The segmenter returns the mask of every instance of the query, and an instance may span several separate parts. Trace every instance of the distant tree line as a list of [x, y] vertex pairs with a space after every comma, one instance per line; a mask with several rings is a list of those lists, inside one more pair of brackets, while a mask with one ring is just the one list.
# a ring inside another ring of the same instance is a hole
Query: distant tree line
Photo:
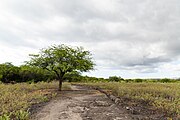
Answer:
[[56, 79], [56, 75], [55, 77], [54, 73], [48, 71], [40, 68], [26, 65], [18, 66], [20, 67], [16, 66], [15, 66], [11, 63], [7, 62], [7, 63], [0, 64], [0, 81], [4, 83], [11, 83], [28, 82], [34, 82], [45, 81], [49, 81], [53, 79]]
[[[7, 62], [6, 63], [0, 64], [0, 82], [7, 83], [15, 83], [26, 82], [30, 83], [43, 81], [45, 82], [49, 82], [53, 80], [58, 79], [54, 72], [34, 66], [24, 65], [19, 66], [15, 66], [11, 63]], [[74, 71], [72, 72], [70, 72], [64, 75], [64, 81], [71, 82], [122, 82], [129, 83], [134, 82], [138, 83], [145, 82], [159, 82], [163, 83], [176, 82], [180, 80], [180, 79], [170, 79], [166, 78], [162, 79], [123, 79], [122, 77], [116, 76], [109, 76], [109, 78], [99, 78], [95, 77], [83, 76], [80, 72]]]
[[[14, 83], [27, 82], [31, 83], [34, 82], [38, 82], [43, 81], [48, 82], [53, 80], [58, 79], [54, 72], [43, 69], [39, 67], [27, 65], [15, 66], [11, 63], [9, 62], [5, 62], [7, 63], [0, 64], [0, 82], [7, 83]], [[66, 73], [63, 79], [68, 82], [120, 82], [124, 80], [123, 78], [115, 76], [110, 76], [109, 78], [105, 79], [106, 78], [101, 78], [85, 76], [81, 75], [81, 73], [76, 71]]]
[[68, 73], [70, 74], [66, 74], [64, 78], [66, 81], [71, 82], [119, 82], [123, 83], [121, 82], [128, 83], [137, 83], [148, 82], [152, 82], [150, 83], [154, 82], [167, 83], [180, 82], [180, 79], [171, 79], [167, 78], [157, 79], [142, 79], [138, 78], [134, 79], [123, 79], [122, 77], [118, 76], [109, 76], [109, 78], [99, 78], [95, 77], [83, 76], [81, 74], [77, 73]]

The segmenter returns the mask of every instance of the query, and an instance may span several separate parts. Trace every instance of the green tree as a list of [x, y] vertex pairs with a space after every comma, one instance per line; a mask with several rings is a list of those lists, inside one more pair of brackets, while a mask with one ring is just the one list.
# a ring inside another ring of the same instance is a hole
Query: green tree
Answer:
[[20, 70], [19, 74], [21, 78], [21, 82], [34, 82], [45, 81], [49, 81], [53, 79], [55, 79], [55, 74], [53, 72], [49, 71], [46, 70], [35, 66], [31, 66], [23, 65], [21, 67], [20, 65]]
[[43, 49], [38, 53], [40, 54], [31, 54], [31, 60], [28, 62], [26, 62], [30, 65], [37, 66], [41, 68], [46, 69], [55, 73], [59, 81], [59, 90], [61, 90], [62, 86], [63, 78], [65, 74], [71, 72], [76, 71], [81, 72], [85, 72], [93, 69], [94, 65], [94, 64], [92, 61], [91, 53], [88, 51], [86, 51], [82, 48], [84, 47], [76, 47], [72, 48], [63, 44], [61, 45], [53, 45], [47, 48]]
[[69, 82], [78, 82], [82, 81], [83, 77], [84, 76], [80, 75], [82, 74], [76, 71], [72, 72], [70, 72], [64, 75], [64, 80], [65, 80]]
[[0, 65], [0, 80], [3, 82], [7, 83], [12, 82], [16, 82], [20, 79], [19, 72], [19, 67], [14, 66], [12, 63], [8, 62], [5, 63], [1, 64]]
[[110, 76], [109, 78], [109, 82], [119, 82], [123, 80], [123, 78], [115, 76]]

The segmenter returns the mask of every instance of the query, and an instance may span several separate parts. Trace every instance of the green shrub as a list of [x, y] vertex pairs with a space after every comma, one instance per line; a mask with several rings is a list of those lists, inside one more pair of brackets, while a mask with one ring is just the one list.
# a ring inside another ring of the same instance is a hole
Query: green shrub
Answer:
[[109, 78], [109, 82], [119, 82], [123, 80], [123, 78], [115, 76], [110, 76]]
[[143, 82], [143, 80], [141, 79], [135, 79], [134, 81], [138, 83], [141, 82]]
[[20, 110], [16, 112], [15, 115], [17, 120], [28, 120], [29, 118], [29, 112], [27, 111]]
[[5, 114], [1, 116], [0, 115], [0, 120], [10, 120], [10, 116]]
[[161, 79], [160, 82], [166, 83], [171, 82], [171, 80], [167, 78], [163, 78], [165, 79]]

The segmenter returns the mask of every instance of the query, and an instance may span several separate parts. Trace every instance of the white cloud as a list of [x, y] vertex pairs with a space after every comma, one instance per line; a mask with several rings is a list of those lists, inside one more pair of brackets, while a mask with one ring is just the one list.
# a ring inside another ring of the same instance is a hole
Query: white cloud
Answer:
[[[106, 0], [102, 1], [92, 0], [75, 0], [71, 1], [61, 0], [13, 0], [14, 1], [6, 0], [0, 0], [0, 52], [1, 58], [0, 62], [12, 61], [16, 64], [19, 64], [26, 60], [29, 53], [37, 51], [41, 48], [53, 44], [60, 44], [64, 43], [69, 45], [82, 46], [91, 51], [96, 62], [98, 70], [97, 72], [109, 71], [109, 74], [118, 72], [126, 77], [133, 76], [129, 73], [133, 73], [134, 77], [139, 76], [141, 77], [146, 76], [158, 76], [163, 77], [162, 71], [167, 72], [171, 76], [165, 69], [169, 69], [173, 72], [177, 73], [176, 67], [180, 64], [178, 60], [180, 57], [179, 53], [180, 51], [180, 36], [179, 32], [180, 28], [180, 1], [176, 0], [160, 0], [156, 1], [148, 0]], [[6, 55], [2, 53], [6, 50]], [[172, 65], [175, 61], [177, 65]], [[116, 70], [116, 72], [112, 72], [112, 70]]]

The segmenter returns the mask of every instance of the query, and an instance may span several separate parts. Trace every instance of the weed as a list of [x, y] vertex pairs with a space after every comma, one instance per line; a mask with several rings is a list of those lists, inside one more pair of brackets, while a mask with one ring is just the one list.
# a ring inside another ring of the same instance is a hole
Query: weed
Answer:
[[18, 111], [16, 111], [15, 115], [17, 120], [28, 120], [29, 118], [29, 112], [28, 111], [20, 110]]
[[6, 114], [5, 114], [1, 116], [0, 115], [0, 120], [10, 120], [10, 116]]

